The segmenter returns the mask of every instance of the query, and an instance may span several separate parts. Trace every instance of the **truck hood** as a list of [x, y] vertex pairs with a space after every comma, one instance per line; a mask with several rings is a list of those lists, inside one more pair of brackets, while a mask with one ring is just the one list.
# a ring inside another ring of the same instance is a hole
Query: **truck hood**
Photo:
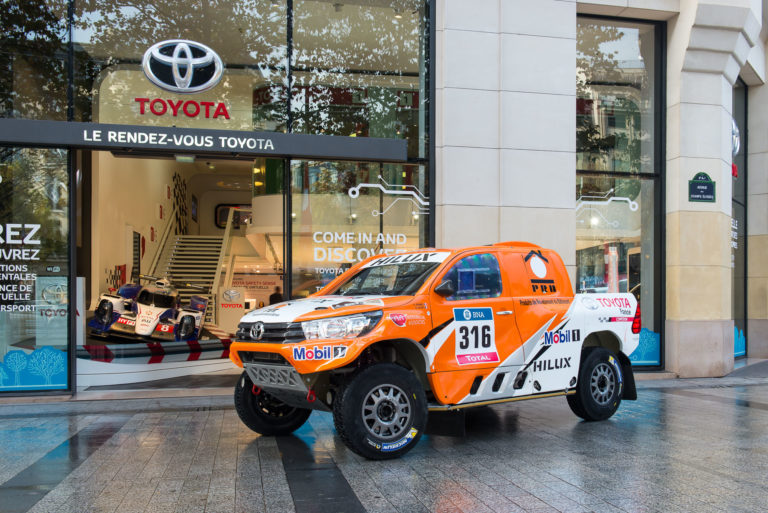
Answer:
[[241, 320], [241, 322], [252, 322], [261, 321], [266, 323], [281, 322], [289, 322], [339, 316], [400, 306], [413, 301], [413, 296], [333, 296], [315, 296], [303, 299], [288, 301], [248, 312]]

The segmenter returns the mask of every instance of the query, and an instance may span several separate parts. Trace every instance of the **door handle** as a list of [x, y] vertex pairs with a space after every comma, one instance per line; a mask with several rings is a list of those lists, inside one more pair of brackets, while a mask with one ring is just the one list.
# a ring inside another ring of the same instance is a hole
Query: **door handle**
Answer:
[[515, 313], [512, 311], [506, 310], [508, 311], [499, 311], [495, 313], [498, 315], [511, 315]]

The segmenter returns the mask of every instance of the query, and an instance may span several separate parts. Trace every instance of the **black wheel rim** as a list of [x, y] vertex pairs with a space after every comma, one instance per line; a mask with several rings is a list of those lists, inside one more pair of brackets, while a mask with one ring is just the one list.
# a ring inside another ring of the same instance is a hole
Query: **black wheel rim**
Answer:
[[382, 440], [391, 440], [403, 436], [410, 424], [412, 413], [411, 403], [407, 394], [401, 389], [394, 385], [385, 384], [376, 387], [367, 394], [362, 404], [362, 419], [365, 427], [370, 434]]
[[297, 409], [279, 400], [262, 390], [257, 394], [251, 394], [253, 408], [264, 415], [276, 418], [286, 417], [294, 413]]
[[613, 369], [608, 363], [600, 362], [592, 371], [590, 379], [590, 392], [592, 397], [596, 403], [602, 406], [606, 405], [612, 400], [616, 386], [616, 377]]

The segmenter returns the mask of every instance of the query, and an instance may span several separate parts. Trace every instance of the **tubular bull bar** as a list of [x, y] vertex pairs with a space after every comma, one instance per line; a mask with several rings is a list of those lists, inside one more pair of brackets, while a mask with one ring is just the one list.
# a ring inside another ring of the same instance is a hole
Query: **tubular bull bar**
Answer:
[[[330, 411], [328, 407], [321, 401], [314, 400], [314, 394], [306, 385], [300, 374], [290, 365], [275, 365], [260, 363], [244, 363], [244, 368], [253, 384], [281, 401], [294, 407]], [[311, 395], [313, 400], [308, 400]]]

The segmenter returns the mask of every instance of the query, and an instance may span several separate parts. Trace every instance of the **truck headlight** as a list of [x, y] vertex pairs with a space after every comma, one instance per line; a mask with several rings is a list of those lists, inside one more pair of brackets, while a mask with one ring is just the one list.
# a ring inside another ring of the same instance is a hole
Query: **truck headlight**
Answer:
[[353, 338], [364, 335], [369, 332], [377, 325], [383, 314], [381, 310], [359, 314], [308, 321], [301, 322], [301, 324], [306, 340]]

